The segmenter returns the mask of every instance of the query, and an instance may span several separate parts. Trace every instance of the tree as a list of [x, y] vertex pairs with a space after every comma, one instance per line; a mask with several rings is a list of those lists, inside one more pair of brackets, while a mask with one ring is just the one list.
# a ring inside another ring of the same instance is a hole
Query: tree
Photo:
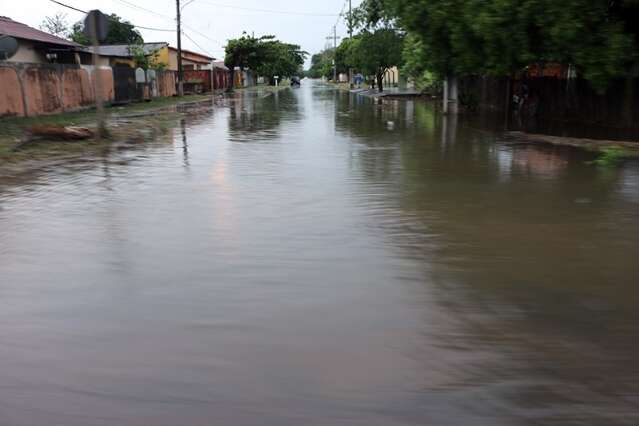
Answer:
[[67, 15], [63, 13], [57, 13], [52, 17], [46, 17], [44, 21], [41, 23], [40, 28], [41, 30], [59, 37], [64, 38], [68, 38], [70, 34], [69, 27], [67, 20]]
[[256, 38], [243, 33], [241, 38], [229, 40], [225, 50], [225, 65], [230, 69], [231, 81], [234, 81], [234, 71], [236, 67], [241, 71], [250, 69], [263, 76], [268, 77], [272, 85], [274, 76], [289, 77], [298, 74], [308, 53], [300, 50], [300, 46], [279, 41], [272, 34]]
[[266, 39], [258, 43], [258, 55], [257, 53], [258, 62], [255, 67], [256, 72], [260, 75], [269, 78], [271, 85], [274, 81], [274, 75], [281, 78], [290, 77], [299, 74], [300, 67], [304, 64], [305, 59], [308, 54], [300, 49], [299, 45], [284, 43], [274, 39]]
[[[115, 44], [140, 45], [144, 43], [143, 38], [139, 31], [136, 30], [134, 25], [115, 14], [108, 16], [109, 22], [109, 27], [107, 37], [100, 44], [104, 45]], [[90, 45], [93, 41], [83, 33], [84, 26], [83, 22], [78, 22], [73, 25], [70, 38], [77, 43], [85, 45]]]
[[310, 78], [323, 78], [321, 77], [329, 78], [333, 75], [333, 60], [335, 56], [335, 53], [334, 49], [325, 49], [325, 50], [311, 57], [311, 66], [307, 73]]
[[257, 60], [259, 39], [248, 35], [245, 31], [240, 38], [229, 40], [225, 49], [225, 64], [230, 73], [231, 85], [229, 86], [229, 90], [233, 89], [235, 82], [235, 68], [237, 67], [241, 72], [255, 64]]
[[394, 21], [423, 47], [425, 67], [439, 76], [473, 74], [507, 75], [535, 62], [556, 62], [575, 65], [577, 70], [597, 88], [604, 89], [611, 79], [639, 73], [638, 35], [639, 5], [638, 0], [574, 0], [568, 1], [540, 0], [365, 0], [362, 9], [363, 20], [369, 25], [384, 19]]
[[349, 44], [347, 51], [349, 64], [353, 64], [355, 68], [367, 75], [374, 76], [376, 81], [378, 90], [383, 92], [383, 79], [386, 71], [395, 66], [401, 66], [402, 62], [402, 53], [404, 37], [401, 33], [393, 28], [386, 27], [372, 30], [366, 29], [362, 30]]
[[335, 61], [334, 65], [337, 69], [337, 73], [348, 73], [350, 68], [355, 68], [357, 65], [354, 59], [355, 58], [354, 51], [359, 41], [357, 38], [344, 38], [335, 51], [334, 57]]
[[413, 34], [409, 34], [405, 37], [404, 46], [402, 54], [403, 64], [401, 72], [414, 80], [416, 87], [424, 90], [436, 88], [437, 79], [427, 66], [428, 60], [425, 54], [425, 50], [420, 39]]
[[144, 49], [143, 45], [130, 45], [128, 48], [129, 52], [133, 57], [135, 64], [135, 68], [141, 68], [145, 70], [151, 69], [162, 70], [166, 68], [167, 64], [159, 61], [159, 50], [157, 49], [147, 54]]

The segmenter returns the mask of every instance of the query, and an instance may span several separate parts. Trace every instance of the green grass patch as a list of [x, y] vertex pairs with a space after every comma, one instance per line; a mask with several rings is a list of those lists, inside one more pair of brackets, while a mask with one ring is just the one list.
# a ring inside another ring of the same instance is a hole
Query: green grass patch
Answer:
[[[60, 126], [64, 127], [71, 126], [96, 127], [97, 117], [95, 108], [82, 111], [35, 117], [9, 117], [0, 119], [0, 162], [7, 161], [19, 161], [29, 154], [30, 157], [39, 149], [46, 145], [46, 152], [50, 153], [63, 150], [75, 151], [91, 145], [94, 141], [74, 142], [50, 142], [42, 143], [36, 142], [16, 151], [12, 149], [21, 141], [28, 129], [37, 125]], [[191, 95], [180, 98], [176, 97], [157, 98], [150, 102], [134, 103], [122, 106], [116, 106], [105, 108], [106, 121], [119, 117], [169, 108], [181, 104], [200, 102], [211, 99], [211, 95]], [[148, 126], [166, 126], [166, 122], [162, 120], [155, 120], [152, 115], [141, 124]], [[123, 136], [118, 129], [111, 129], [113, 134], [113, 139]]]
[[612, 167], [616, 167], [627, 155], [624, 149], [620, 147], [614, 146], [603, 148], [597, 159], [595, 159], [592, 163], [599, 167], [608, 168]]

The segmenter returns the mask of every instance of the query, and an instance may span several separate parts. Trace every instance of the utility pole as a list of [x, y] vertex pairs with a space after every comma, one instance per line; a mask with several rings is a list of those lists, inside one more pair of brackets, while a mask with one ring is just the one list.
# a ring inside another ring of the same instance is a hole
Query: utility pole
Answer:
[[337, 36], [336, 29], [336, 25], [334, 25], [333, 28], [333, 36], [331, 37], [327, 37], [328, 40], [333, 40], [333, 54], [334, 58], [333, 61], [334, 71], [333, 80], [336, 84], [337, 82], [337, 70], [336, 57], [337, 41], [339, 37]]
[[337, 84], [337, 69], [336, 56], [337, 42], [336, 25], [334, 25], [333, 28], [334, 49], [334, 77], [333, 81]]
[[183, 80], [182, 50], [181, 43], [181, 15], [180, 0], [176, 0], [177, 12], [177, 46], [178, 78], [178, 96], [182, 97], [184, 95]]
[[[349, 39], [352, 43], [353, 35], [353, 25], [352, 4], [352, 0], [349, 0], [349, 12], [348, 23]], [[352, 90], [353, 86], [353, 69], [349, 67], [349, 86]]]

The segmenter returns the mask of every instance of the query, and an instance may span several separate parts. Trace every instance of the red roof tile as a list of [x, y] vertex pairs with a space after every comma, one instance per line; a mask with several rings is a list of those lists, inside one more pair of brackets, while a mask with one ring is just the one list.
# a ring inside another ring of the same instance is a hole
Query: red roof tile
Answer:
[[80, 47], [80, 45], [78, 44], [44, 32], [12, 20], [6, 17], [0, 16], [0, 35], [6, 35], [21, 39], [30, 40], [44, 43], [74, 47]]

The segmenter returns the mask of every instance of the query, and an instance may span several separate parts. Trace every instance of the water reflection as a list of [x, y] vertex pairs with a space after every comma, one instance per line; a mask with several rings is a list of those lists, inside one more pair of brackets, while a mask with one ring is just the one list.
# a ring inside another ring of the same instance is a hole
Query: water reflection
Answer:
[[[429, 132], [420, 132], [421, 140], [415, 140], [411, 129], [403, 129], [401, 112], [396, 112], [398, 135], [389, 149], [377, 149], [381, 139], [358, 139], [366, 145], [358, 155], [364, 186], [379, 181], [388, 184], [374, 192], [377, 204], [384, 206], [379, 222], [388, 238], [410, 258], [422, 261], [426, 296], [438, 305], [429, 305], [423, 328], [429, 343], [452, 348], [450, 352], [428, 348], [424, 353], [441, 352], [444, 359], [458, 360], [445, 366], [449, 380], [443, 393], [457, 395], [481, 394], [481, 401], [467, 403], [478, 415], [512, 419], [516, 423], [556, 422], [560, 419], [581, 424], [622, 424], [631, 418], [636, 422], [639, 405], [619, 396], [639, 393], [639, 369], [632, 360], [639, 347], [633, 337], [639, 317], [634, 308], [639, 301], [633, 252], [638, 247], [639, 227], [636, 220], [617, 222], [611, 209], [617, 178], [585, 164], [588, 156], [572, 149], [502, 144], [494, 136], [459, 125], [449, 118]], [[371, 112], [369, 126], [381, 133], [388, 116]], [[433, 309], [448, 320], [433, 322]], [[358, 125], [351, 131], [358, 136], [362, 135]], [[427, 394], [441, 389], [426, 386]], [[340, 128], [351, 132], [346, 121]], [[453, 327], [441, 327], [452, 321]]]
[[484, 128], [472, 118], [440, 118], [431, 104], [407, 102], [376, 103], [325, 87], [304, 85], [303, 89], [272, 94], [249, 92], [216, 102], [216, 107], [184, 112], [165, 135], [127, 149], [82, 156], [78, 162], [41, 171], [36, 178], [1, 182], [5, 189], [0, 198], [0, 423], [16, 426], [50, 423], [69, 425], [178, 424], [297, 425], [301, 424], [442, 425], [635, 424], [638, 420], [639, 368], [634, 359], [639, 331], [636, 251], [639, 247], [635, 162], [608, 174], [586, 163], [592, 156], [570, 149], [522, 145]]
[[276, 139], [279, 135], [278, 129], [283, 122], [299, 119], [300, 111], [297, 104], [297, 97], [290, 91], [272, 93], [272, 92], [243, 91], [235, 94], [231, 101], [230, 112], [228, 120], [229, 131], [233, 140], [238, 142]]

